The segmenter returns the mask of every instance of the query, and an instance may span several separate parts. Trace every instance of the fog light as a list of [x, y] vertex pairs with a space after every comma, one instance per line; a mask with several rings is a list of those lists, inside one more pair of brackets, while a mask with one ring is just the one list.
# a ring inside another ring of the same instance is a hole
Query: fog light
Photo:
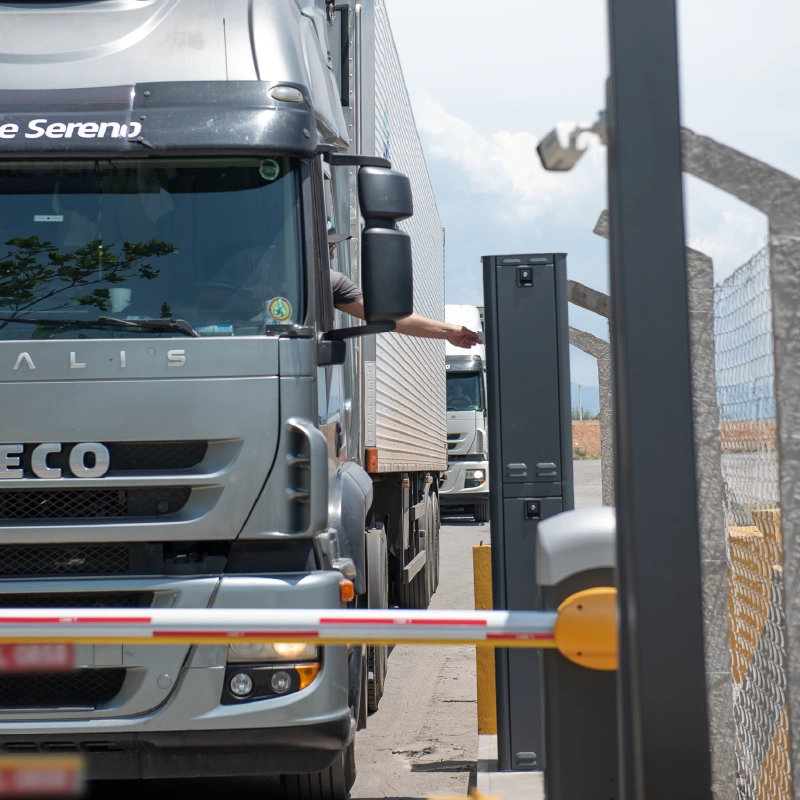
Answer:
[[253, 691], [253, 680], [247, 673], [236, 673], [231, 679], [229, 683], [229, 687], [232, 694], [238, 697], [245, 697]]
[[291, 687], [291, 677], [289, 673], [283, 670], [279, 670], [274, 672], [271, 677], [270, 682], [272, 688], [276, 693], [281, 694], [286, 693]]

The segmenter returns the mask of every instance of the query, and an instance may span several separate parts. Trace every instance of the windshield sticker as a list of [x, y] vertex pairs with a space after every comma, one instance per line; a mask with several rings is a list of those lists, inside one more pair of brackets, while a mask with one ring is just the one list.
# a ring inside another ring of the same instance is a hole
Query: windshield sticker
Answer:
[[260, 175], [264, 180], [273, 181], [280, 175], [280, 164], [274, 159], [268, 158], [261, 161], [259, 168]]
[[[78, 137], [86, 139], [103, 138], [112, 138], [133, 139], [138, 137], [143, 129], [140, 122], [123, 123], [106, 121], [98, 122], [49, 122], [46, 118], [28, 121], [26, 130], [22, 131], [25, 139], [36, 139], [40, 138], [57, 139]], [[0, 123], [0, 139], [16, 139], [21, 132], [20, 125], [15, 123]]]
[[292, 312], [292, 307], [290, 303], [286, 298], [280, 297], [276, 297], [269, 301], [267, 305], [267, 311], [270, 317], [278, 322], [285, 322], [290, 319]]

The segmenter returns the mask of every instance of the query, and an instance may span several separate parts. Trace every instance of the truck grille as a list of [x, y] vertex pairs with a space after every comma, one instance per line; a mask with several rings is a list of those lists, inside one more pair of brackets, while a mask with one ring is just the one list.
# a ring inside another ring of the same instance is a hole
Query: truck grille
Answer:
[[29, 546], [0, 546], [0, 575], [20, 577], [33, 576], [123, 574], [128, 573], [130, 568], [129, 549], [127, 545], [33, 545]]
[[135, 471], [174, 470], [189, 469], [198, 465], [206, 455], [208, 444], [204, 441], [178, 441], [176, 442], [158, 442], [108, 443], [111, 471]]
[[143, 517], [158, 517], [175, 513], [184, 507], [192, 491], [186, 487], [174, 488], [110, 489], [44, 489], [0, 490], [0, 520], [67, 519]]
[[[108, 471], [112, 474], [122, 472], [151, 472], [166, 471], [171, 472], [190, 469], [200, 464], [208, 451], [208, 441], [163, 441], [161, 442], [105, 442], [109, 452], [110, 466]], [[51, 454], [48, 458], [48, 466], [68, 470], [69, 458], [75, 443], [64, 443], [60, 452]], [[22, 466], [27, 477], [33, 475], [31, 461], [35, 443], [27, 443], [22, 456]]]
[[92, 709], [114, 699], [121, 689], [126, 675], [126, 669], [79, 669], [61, 673], [21, 673], [0, 675], [0, 710], [85, 709]]
[[113, 593], [18, 593], [0, 594], [0, 608], [8, 609], [13, 608], [142, 608], [152, 606], [153, 592], [115, 592]]

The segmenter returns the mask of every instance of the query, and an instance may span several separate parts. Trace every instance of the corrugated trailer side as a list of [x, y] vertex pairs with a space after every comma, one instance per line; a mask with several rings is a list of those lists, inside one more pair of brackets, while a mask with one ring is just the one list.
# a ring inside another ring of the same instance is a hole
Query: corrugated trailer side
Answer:
[[[393, 167], [410, 176], [414, 199], [414, 216], [399, 225], [412, 236], [415, 311], [430, 317], [444, 319], [444, 235], [400, 63], [392, 35], [384, 0], [364, 4], [363, 35], [365, 58], [374, 60], [374, 83], [364, 80], [362, 112], [365, 153], [372, 144], [374, 154], [390, 159]], [[367, 402], [374, 401], [374, 409], [365, 409], [365, 447], [376, 447], [378, 452], [378, 472], [445, 471], [447, 467], [444, 360], [444, 342], [392, 334], [376, 336], [373, 360], [365, 350], [364, 376]], [[369, 142], [370, 121], [374, 127], [374, 140]]]

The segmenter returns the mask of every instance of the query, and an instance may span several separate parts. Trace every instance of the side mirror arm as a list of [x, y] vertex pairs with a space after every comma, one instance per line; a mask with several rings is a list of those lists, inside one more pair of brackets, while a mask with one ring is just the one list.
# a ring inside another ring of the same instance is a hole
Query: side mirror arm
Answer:
[[358, 326], [335, 330], [317, 335], [317, 366], [330, 366], [344, 364], [346, 359], [346, 350], [345, 339], [380, 333], [389, 332], [395, 330], [395, 322], [382, 322], [370, 323]]
[[325, 339], [331, 341], [342, 341], [351, 338], [374, 334], [394, 331], [397, 324], [393, 321], [380, 321], [382, 322], [368, 323], [363, 325], [333, 330], [325, 334]]

